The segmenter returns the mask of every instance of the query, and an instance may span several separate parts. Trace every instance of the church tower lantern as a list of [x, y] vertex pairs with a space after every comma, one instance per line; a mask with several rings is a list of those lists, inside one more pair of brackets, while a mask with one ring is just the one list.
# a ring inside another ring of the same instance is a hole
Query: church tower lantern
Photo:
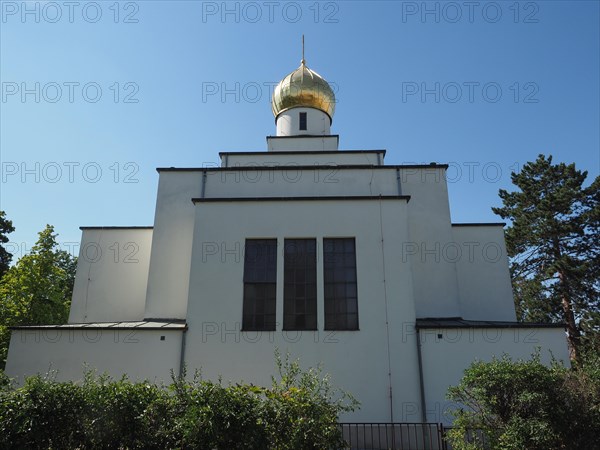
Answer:
[[277, 136], [329, 136], [331, 124], [335, 110], [335, 96], [331, 87], [324, 78], [314, 71], [307, 67], [304, 57], [304, 37], [303, 40], [303, 53], [300, 66], [281, 80], [274, 90], [272, 101], [272, 110], [275, 117]]

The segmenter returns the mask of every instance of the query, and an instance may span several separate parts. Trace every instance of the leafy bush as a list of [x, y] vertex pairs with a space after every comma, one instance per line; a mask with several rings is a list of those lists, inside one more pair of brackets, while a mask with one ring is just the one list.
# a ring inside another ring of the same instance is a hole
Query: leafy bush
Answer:
[[284, 362], [277, 356], [277, 364], [280, 377], [279, 381], [273, 378], [271, 390], [265, 392], [271, 402], [267, 402], [268, 412], [266, 424], [270, 439], [271, 447], [283, 450], [307, 449], [341, 448], [345, 446], [338, 423], [339, 412], [355, 410], [359, 403], [349, 394], [345, 393], [340, 397], [337, 391], [333, 389], [328, 375], [322, 376], [322, 367], [302, 371], [297, 361], [291, 362], [287, 356]]
[[202, 381], [197, 372], [191, 382], [186, 381], [184, 377], [176, 378], [170, 388], [174, 393], [172, 410], [175, 418], [175, 425], [182, 444], [185, 448], [205, 449], [264, 449], [268, 448], [268, 437], [262, 419], [265, 408], [263, 394], [264, 388], [248, 385], [234, 385], [226, 387], [222, 386], [220, 382]]
[[[539, 354], [535, 354], [530, 360], [513, 362], [507, 355], [489, 362], [475, 362], [466, 371], [459, 385], [449, 389], [449, 398], [466, 406], [455, 413], [454, 429], [448, 433], [455, 450], [499, 449], [505, 450], [512, 449], [545, 450], [573, 448], [591, 450], [600, 449], [600, 361], [598, 357], [590, 358], [577, 370], [568, 369], [555, 362], [549, 368], [540, 362]], [[467, 443], [465, 437], [472, 430], [478, 430]]]
[[0, 447], [5, 448], [24, 448], [33, 449], [56, 448], [73, 448], [81, 441], [83, 428], [82, 423], [84, 399], [82, 389], [72, 383], [58, 383], [49, 378], [43, 378], [38, 376], [28, 378], [24, 386], [16, 390], [7, 389], [0, 391]]
[[116, 381], [105, 375], [97, 377], [91, 372], [87, 372], [81, 389], [83, 402], [83, 439], [80, 445], [87, 448], [165, 449], [172, 443], [165, 430], [170, 430], [172, 425], [170, 397], [164, 387], [147, 382], [134, 383], [124, 377]]
[[82, 383], [57, 382], [53, 374], [28, 378], [23, 387], [14, 389], [5, 378], [0, 378], [0, 449], [163, 449], [167, 448], [212, 449], [316, 449], [338, 448], [344, 445], [337, 422], [339, 413], [355, 409], [357, 403], [350, 395], [332, 388], [328, 376], [323, 376], [320, 368], [302, 371], [297, 361], [290, 362], [288, 356], [283, 362], [277, 355], [277, 363], [280, 375], [269, 388], [240, 384], [225, 386], [221, 383], [203, 380], [197, 372], [190, 381], [184, 376], [174, 377], [169, 387], [147, 382], [132, 382], [125, 377], [115, 380], [106, 375], [99, 376], [88, 370]]

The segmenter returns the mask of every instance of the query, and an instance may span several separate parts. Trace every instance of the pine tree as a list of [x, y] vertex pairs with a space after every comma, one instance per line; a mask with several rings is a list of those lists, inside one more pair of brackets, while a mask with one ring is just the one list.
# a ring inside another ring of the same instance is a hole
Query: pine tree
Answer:
[[578, 362], [583, 330], [586, 338], [598, 331], [589, 317], [597, 317], [600, 310], [600, 177], [596, 178], [588, 187], [583, 187], [588, 173], [577, 170], [574, 164], [552, 164], [552, 156], [539, 155], [536, 161], [525, 164], [521, 172], [512, 174], [510, 178], [519, 191], [511, 192], [500, 190], [499, 194], [503, 202], [503, 207], [492, 209], [497, 214], [512, 221], [506, 232], [508, 254], [512, 258], [511, 269], [517, 311], [521, 320], [554, 321], [560, 318], [566, 324], [570, 358], [574, 363]]
[[3, 244], [6, 244], [9, 240], [7, 234], [15, 231], [15, 228], [13, 226], [12, 221], [6, 219], [5, 211], [0, 211], [0, 279], [2, 279], [3, 275], [8, 271], [10, 263], [12, 260], [12, 254], [5, 249]]

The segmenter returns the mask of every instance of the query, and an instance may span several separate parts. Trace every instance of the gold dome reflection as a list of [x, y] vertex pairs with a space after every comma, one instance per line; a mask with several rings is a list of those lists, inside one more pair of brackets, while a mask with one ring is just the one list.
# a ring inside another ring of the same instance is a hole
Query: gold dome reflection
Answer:
[[327, 114], [332, 121], [335, 110], [335, 96], [331, 88], [324, 78], [307, 67], [302, 59], [300, 67], [282, 79], [280, 83], [275, 88], [272, 99], [272, 110], [275, 118], [281, 113], [295, 107], [308, 107], [317, 109]]

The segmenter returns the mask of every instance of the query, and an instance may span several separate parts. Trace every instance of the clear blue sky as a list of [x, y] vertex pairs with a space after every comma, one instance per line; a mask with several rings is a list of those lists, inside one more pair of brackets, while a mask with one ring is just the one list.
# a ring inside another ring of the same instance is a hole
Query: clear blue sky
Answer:
[[599, 175], [600, 71], [600, 17], [598, 1], [476, 2], [262, 2], [141, 1], [133, 2], [1, 2], [0, 73], [2, 85], [0, 142], [2, 171], [0, 205], [17, 228], [10, 240], [22, 250], [28, 251], [47, 222], [55, 226], [65, 247], [80, 240], [80, 225], [152, 225], [158, 178], [156, 166], [195, 167], [218, 164], [218, 151], [266, 150], [265, 136], [275, 132], [269, 101], [271, 85], [296, 68], [301, 57], [301, 34], [306, 34], [306, 62], [335, 86], [338, 102], [332, 132], [339, 134], [341, 149], [387, 149], [387, 164], [431, 162], [450, 163], [450, 198], [453, 222], [499, 221], [489, 208], [499, 204], [498, 188], [510, 188], [510, 173], [540, 153], [553, 154], [556, 161], [574, 162], [593, 177]]

